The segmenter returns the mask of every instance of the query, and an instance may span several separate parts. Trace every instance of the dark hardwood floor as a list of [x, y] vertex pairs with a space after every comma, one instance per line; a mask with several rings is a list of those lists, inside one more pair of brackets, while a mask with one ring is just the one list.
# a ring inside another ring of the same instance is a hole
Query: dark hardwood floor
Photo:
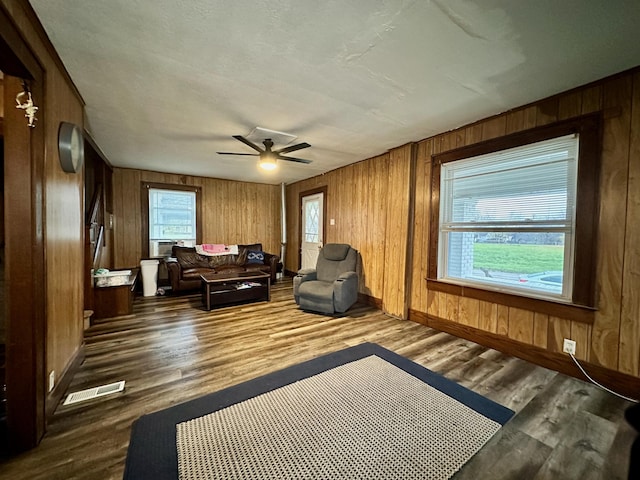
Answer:
[[40, 447], [0, 464], [0, 478], [15, 479], [121, 479], [132, 422], [140, 416], [323, 354], [368, 341], [378, 343], [516, 411], [515, 417], [457, 474], [456, 479], [626, 479], [629, 450], [635, 434], [622, 415], [629, 404], [591, 385], [412, 322], [398, 320], [367, 306], [355, 306], [345, 317], [329, 317], [299, 311], [293, 301], [290, 278], [273, 286], [271, 303], [256, 303], [204, 312], [199, 295], [135, 299], [133, 315], [97, 321], [86, 333], [86, 359], [72, 382], [70, 392], [125, 379], [125, 392], [69, 406], [58, 406]]

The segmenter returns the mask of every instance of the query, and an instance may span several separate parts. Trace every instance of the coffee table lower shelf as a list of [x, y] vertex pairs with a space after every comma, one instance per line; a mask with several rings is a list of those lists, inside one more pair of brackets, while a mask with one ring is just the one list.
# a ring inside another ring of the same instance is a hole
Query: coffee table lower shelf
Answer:
[[270, 301], [270, 274], [263, 274], [249, 273], [247, 274], [211, 274], [201, 275], [202, 287], [202, 299], [203, 305], [206, 310], [211, 310], [216, 307], [224, 306], [249, 302], [266, 301]]

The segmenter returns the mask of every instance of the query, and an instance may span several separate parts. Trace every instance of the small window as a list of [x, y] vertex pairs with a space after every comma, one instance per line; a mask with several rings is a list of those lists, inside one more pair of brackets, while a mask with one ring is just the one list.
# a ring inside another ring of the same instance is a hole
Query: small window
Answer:
[[172, 246], [176, 244], [187, 246], [196, 245], [200, 240], [200, 221], [199, 188], [159, 184], [150, 184], [142, 183], [143, 197], [147, 201], [143, 205], [143, 256], [156, 257], [165, 257], [171, 255]]
[[151, 242], [165, 240], [182, 241], [192, 246], [196, 240], [196, 191], [185, 191], [149, 188], [149, 238]]
[[475, 285], [483, 285], [507, 291], [526, 291], [537, 296], [570, 300], [572, 295], [573, 243], [575, 232], [575, 198], [579, 137], [575, 134], [447, 163], [442, 166], [440, 192], [439, 264], [438, 279]]

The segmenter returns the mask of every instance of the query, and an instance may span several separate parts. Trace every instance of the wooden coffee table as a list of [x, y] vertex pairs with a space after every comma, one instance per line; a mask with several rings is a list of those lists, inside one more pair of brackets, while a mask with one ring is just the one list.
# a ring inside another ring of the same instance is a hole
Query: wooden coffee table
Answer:
[[202, 301], [206, 310], [211, 310], [213, 307], [238, 303], [261, 301], [270, 301], [270, 274], [261, 272], [247, 272], [245, 273], [214, 273], [201, 275], [202, 289]]

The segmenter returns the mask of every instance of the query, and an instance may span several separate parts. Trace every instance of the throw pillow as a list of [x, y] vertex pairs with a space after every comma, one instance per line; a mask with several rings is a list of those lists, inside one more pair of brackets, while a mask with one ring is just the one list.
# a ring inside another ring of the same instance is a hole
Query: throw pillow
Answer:
[[249, 250], [247, 253], [247, 264], [263, 264], [264, 262], [264, 253], [261, 251], [257, 251]]

